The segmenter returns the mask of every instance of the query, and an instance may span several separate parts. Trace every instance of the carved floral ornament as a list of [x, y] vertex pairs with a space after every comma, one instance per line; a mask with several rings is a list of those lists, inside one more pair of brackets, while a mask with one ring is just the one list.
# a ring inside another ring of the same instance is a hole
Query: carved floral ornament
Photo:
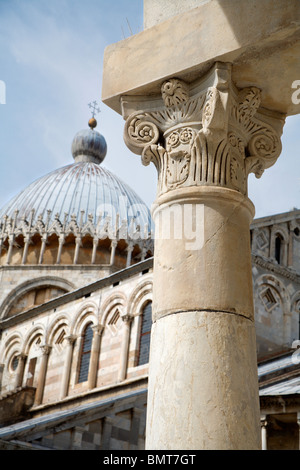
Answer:
[[[148, 165], [151, 161], [156, 166], [158, 173], [158, 195], [181, 186], [216, 185], [247, 193], [247, 176], [252, 172], [259, 178], [267, 168], [275, 163], [281, 152], [281, 136], [284, 120], [274, 114], [263, 114], [260, 109], [261, 99], [261, 91], [255, 87], [250, 87], [239, 90], [233, 85], [231, 78], [231, 66], [227, 64], [217, 64], [202, 82], [190, 85], [176, 78], [165, 81], [161, 87], [161, 98], [139, 101], [143, 109], [126, 116], [126, 102], [131, 106], [130, 98], [124, 97], [123, 108], [126, 119], [124, 138], [126, 145], [135, 153], [141, 155], [143, 164]], [[140, 106], [138, 101], [134, 107]], [[147, 102], [148, 109], [143, 103]]]

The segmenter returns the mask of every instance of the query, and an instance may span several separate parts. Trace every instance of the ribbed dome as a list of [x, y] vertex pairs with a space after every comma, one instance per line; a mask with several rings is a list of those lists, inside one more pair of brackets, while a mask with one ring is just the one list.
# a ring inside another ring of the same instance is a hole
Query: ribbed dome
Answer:
[[76, 134], [72, 144], [74, 163], [55, 170], [33, 182], [10, 201], [0, 211], [0, 248], [1, 264], [45, 264], [49, 265], [90, 264], [103, 265], [121, 269], [148, 256], [152, 256], [153, 250], [152, 221], [149, 209], [141, 199], [127, 184], [100, 165], [106, 154], [106, 143], [104, 137], [94, 129], [98, 123], [92, 118], [89, 122], [90, 129]]
[[19, 211], [17, 217], [19, 221], [23, 218], [29, 221], [32, 217], [31, 226], [37, 221], [38, 215], [45, 222], [48, 218], [50, 222], [57, 216], [61, 222], [69, 221], [74, 214], [78, 225], [84, 224], [91, 213], [94, 226], [98, 223], [100, 216], [103, 220], [110, 216], [110, 225], [114, 228], [125, 222], [129, 225], [133, 220], [135, 225], [139, 225], [142, 231], [147, 227], [151, 230], [151, 217], [149, 209], [137, 194], [126, 184], [106, 169], [92, 162], [82, 162], [69, 165], [56, 170], [42, 177], [35, 181], [22, 191], [0, 210], [0, 219], [5, 215], [14, 220], [15, 211]]

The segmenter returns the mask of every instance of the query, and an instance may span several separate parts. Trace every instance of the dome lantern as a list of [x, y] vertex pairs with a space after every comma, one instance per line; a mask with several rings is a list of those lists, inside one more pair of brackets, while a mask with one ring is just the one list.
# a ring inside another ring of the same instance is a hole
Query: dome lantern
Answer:
[[98, 164], [102, 163], [106, 155], [107, 151], [107, 146], [105, 138], [97, 131], [95, 129], [97, 122], [95, 118], [91, 118], [89, 121], [89, 129], [85, 129], [78, 132], [76, 134], [74, 137], [71, 148], [72, 153], [75, 163], [85, 162], [89, 162]]

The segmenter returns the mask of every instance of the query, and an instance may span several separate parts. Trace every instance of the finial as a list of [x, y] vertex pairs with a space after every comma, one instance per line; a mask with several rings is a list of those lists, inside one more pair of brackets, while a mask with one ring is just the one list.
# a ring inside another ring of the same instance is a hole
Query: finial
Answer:
[[97, 121], [95, 118], [96, 113], [100, 113], [101, 110], [100, 109], [98, 106], [98, 105], [97, 101], [96, 101], [89, 103], [89, 107], [92, 111], [92, 117], [89, 121], [88, 124], [91, 129], [94, 129], [97, 125]]

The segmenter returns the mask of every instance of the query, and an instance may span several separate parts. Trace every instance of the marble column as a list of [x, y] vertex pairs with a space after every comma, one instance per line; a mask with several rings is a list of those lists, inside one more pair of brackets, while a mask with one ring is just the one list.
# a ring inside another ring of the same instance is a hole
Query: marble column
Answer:
[[23, 251], [22, 260], [21, 264], [23, 265], [26, 264], [28, 251], [29, 246], [30, 242], [31, 241], [29, 236], [27, 236], [24, 238], [24, 242], [25, 242]]
[[59, 239], [58, 251], [57, 255], [56, 264], [60, 264], [61, 260], [61, 256], [63, 247], [65, 240], [65, 238], [63, 234], [60, 234]]
[[38, 382], [35, 397], [35, 404], [38, 405], [42, 403], [43, 396], [46, 378], [46, 374], [47, 370], [49, 355], [51, 351], [51, 346], [47, 345], [43, 345], [45, 346], [41, 346], [42, 354], [41, 358], [41, 362], [39, 371]]
[[129, 267], [131, 263], [131, 259], [133, 248], [133, 243], [129, 243], [128, 247], [127, 248], [127, 254], [126, 267]]
[[11, 262], [13, 250], [14, 245], [15, 241], [15, 236], [13, 235], [9, 235], [8, 241], [9, 245], [8, 250], [6, 263], [8, 266]]
[[104, 328], [102, 325], [97, 325], [92, 327], [94, 332], [91, 352], [90, 365], [88, 379], [88, 388], [91, 389], [95, 388], [97, 383], [97, 375], [98, 369], [99, 357], [101, 342], [101, 338]]
[[261, 419], [261, 432], [262, 446], [262, 450], [267, 450], [267, 424], [268, 426], [267, 418], [266, 416], [262, 416]]
[[47, 240], [47, 236], [45, 233], [41, 238], [41, 246], [40, 253], [39, 257], [38, 264], [42, 264], [43, 263], [43, 259], [46, 247]]
[[155, 238], [153, 285], [153, 319], [150, 354], [146, 441], [146, 449], [261, 449], [261, 439], [251, 265], [250, 224], [254, 216], [254, 207], [247, 195], [247, 177], [251, 171], [259, 178], [264, 170], [275, 163], [281, 151], [281, 135], [284, 122], [280, 115], [260, 108], [261, 92], [256, 86], [238, 89], [233, 82], [231, 64], [217, 62], [206, 75], [189, 84], [174, 77], [162, 82], [160, 96], [123, 96], [121, 100], [123, 116], [126, 121], [124, 135], [125, 143], [134, 153], [141, 154], [144, 166], [153, 162], [158, 172], [157, 196], [152, 213], [156, 229]]
[[71, 371], [71, 367], [73, 354], [74, 345], [76, 340], [76, 336], [72, 335], [71, 335], [67, 337], [66, 338], [67, 343], [66, 360], [64, 366], [64, 371], [62, 379], [61, 395], [61, 399], [62, 399], [68, 395], [69, 384]]
[[92, 253], [91, 264], [95, 264], [96, 260], [97, 249], [99, 241], [100, 240], [96, 237], [94, 237], [93, 240], [93, 248]]
[[127, 372], [128, 356], [128, 355], [130, 336], [131, 321], [133, 320], [133, 317], [129, 315], [123, 315], [125, 316], [121, 316], [122, 322], [123, 320], [122, 339], [120, 357], [118, 380], [121, 381], [125, 380]]
[[16, 379], [16, 388], [22, 387], [23, 379], [24, 377], [25, 363], [26, 365], [27, 355], [22, 353], [18, 356], [18, 365]]
[[73, 264], [77, 264], [78, 262], [79, 252], [81, 245], [81, 236], [77, 236], [75, 242], [75, 249], [73, 261]]
[[110, 265], [112, 266], [114, 264], [115, 260], [115, 256], [117, 244], [117, 241], [116, 240], [112, 240], [111, 244], [111, 248]]

